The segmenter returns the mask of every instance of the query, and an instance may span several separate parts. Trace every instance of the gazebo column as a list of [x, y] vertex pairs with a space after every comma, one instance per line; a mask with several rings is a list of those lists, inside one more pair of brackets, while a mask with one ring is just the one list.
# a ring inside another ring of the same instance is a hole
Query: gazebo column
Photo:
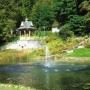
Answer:
[[29, 38], [30, 36], [30, 29], [29, 31]]
[[24, 30], [24, 37], [26, 33], [26, 30]]
[[19, 31], [20, 34], [20, 38], [21, 36], [21, 29], [20, 32]]

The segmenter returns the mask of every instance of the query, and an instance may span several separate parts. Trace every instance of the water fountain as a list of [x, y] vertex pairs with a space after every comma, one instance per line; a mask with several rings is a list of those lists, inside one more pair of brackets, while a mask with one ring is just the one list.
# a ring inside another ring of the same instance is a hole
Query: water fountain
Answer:
[[51, 57], [48, 46], [46, 46], [45, 51], [45, 62], [44, 66], [49, 67], [53, 66], [52, 65], [52, 61]]
[[83, 65], [69, 64], [64, 64], [60, 62], [56, 63], [52, 60], [50, 52], [48, 46], [46, 46], [45, 49], [45, 61], [44, 66], [47, 68], [43, 69], [43, 70], [47, 72], [50, 68], [51, 69], [56, 72], [59, 71], [71, 71], [76, 70], [74, 71], [78, 70], [83, 69], [87, 67], [87, 65]]

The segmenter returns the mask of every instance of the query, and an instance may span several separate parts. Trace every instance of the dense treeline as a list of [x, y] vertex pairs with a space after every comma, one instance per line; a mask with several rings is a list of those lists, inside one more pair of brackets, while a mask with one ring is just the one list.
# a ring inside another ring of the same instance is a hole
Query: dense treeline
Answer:
[[10, 41], [13, 36], [13, 35], [10, 34], [11, 31], [16, 32], [16, 28], [18, 28], [20, 24], [21, 21], [25, 19], [25, 17], [28, 17], [30, 21], [31, 19], [38, 30], [44, 26], [47, 30], [50, 30], [53, 24], [55, 25], [57, 23], [58, 27], [63, 31], [61, 32], [69, 31], [74, 33], [74, 35], [82, 35], [89, 34], [90, 32], [90, 0], [0, 0], [0, 44]]

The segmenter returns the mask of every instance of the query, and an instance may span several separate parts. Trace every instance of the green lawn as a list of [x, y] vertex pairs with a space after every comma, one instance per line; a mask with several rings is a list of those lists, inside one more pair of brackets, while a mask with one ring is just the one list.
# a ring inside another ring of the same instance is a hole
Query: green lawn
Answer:
[[90, 48], [83, 48], [79, 49], [74, 50], [74, 52], [73, 53], [69, 53], [64, 56], [69, 57], [90, 57]]

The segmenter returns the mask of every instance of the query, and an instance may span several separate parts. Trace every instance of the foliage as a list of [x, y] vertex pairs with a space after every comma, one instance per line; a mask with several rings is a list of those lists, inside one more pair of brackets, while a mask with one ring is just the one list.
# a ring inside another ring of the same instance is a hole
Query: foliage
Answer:
[[52, 27], [59, 27], [59, 23], [55, 20], [52, 25]]
[[66, 23], [64, 22], [66, 22], [69, 15], [77, 14], [76, 13], [76, 8], [77, 10], [76, 5], [76, 0], [55, 0], [54, 10], [55, 12], [56, 19], [59, 23], [64, 24]]
[[33, 7], [32, 12], [30, 16], [31, 16], [31, 19], [34, 23], [37, 28], [41, 28], [43, 26], [47, 27], [45, 28], [50, 28], [54, 19], [54, 15], [52, 9], [53, 8], [49, 6], [51, 5], [47, 3], [49, 2], [45, 2], [41, 1], [40, 2], [38, 1]]
[[90, 33], [90, 0], [89, 1], [87, 0], [85, 1], [83, 1], [80, 5], [80, 11], [82, 12], [86, 12], [84, 16], [85, 18], [85, 25], [86, 33]]
[[85, 45], [86, 48], [90, 48], [90, 42]]
[[36, 30], [35, 33], [35, 35], [42, 38], [43, 39], [44, 38], [48, 39], [45, 37], [52, 37], [59, 36], [58, 33], [52, 33], [51, 31], [43, 30], [45, 31], [41, 30]]
[[74, 33], [75, 35], [79, 35], [80, 36], [81, 35], [90, 33], [89, 29], [90, 29], [89, 25], [90, 27], [90, 18], [89, 20], [90, 16], [90, 9], [89, 11], [90, 7], [90, 4], [88, 0], [79, 1], [77, 0], [72, 0], [74, 1], [70, 0], [64, 0], [58, 1], [60, 0], [55, 0], [54, 10], [55, 12], [56, 20], [60, 23], [58, 24], [63, 25], [67, 23], [67, 21], [69, 25], [70, 24], [71, 29]]
[[47, 37], [45, 40], [47, 46], [49, 47], [51, 54], [59, 54], [60, 55], [63, 49], [64, 50], [69, 49], [69, 50], [74, 48], [72, 47], [75, 46], [77, 43], [74, 38], [68, 38], [67, 41], [63, 41], [62, 39], [55, 36], [52, 37]]
[[75, 35], [81, 35], [85, 34], [86, 29], [85, 28], [85, 18], [82, 16], [75, 15], [71, 15], [70, 17], [69, 15], [69, 21], [68, 22], [72, 31], [73, 31]]
[[0, 22], [0, 39], [1, 43], [0, 44], [5, 42], [9, 40], [10, 36], [10, 31], [15, 29], [16, 20], [15, 16], [16, 18], [17, 14], [16, 11], [17, 13], [17, 7], [16, 9], [14, 4], [13, 6], [14, 2], [14, 0], [11, 0], [10, 2], [6, 0], [1, 0], [0, 3], [0, 19], [1, 17]]
[[24, 18], [29, 15], [34, 3], [37, 1], [35, 0], [15, 0], [15, 2], [17, 5], [19, 9], [20, 13], [22, 17], [23, 18]]
[[74, 35], [72, 31], [70, 30], [70, 26], [67, 24], [65, 25], [60, 28], [60, 30], [59, 34], [61, 38], [65, 40], [68, 39], [68, 38], [73, 36]]

